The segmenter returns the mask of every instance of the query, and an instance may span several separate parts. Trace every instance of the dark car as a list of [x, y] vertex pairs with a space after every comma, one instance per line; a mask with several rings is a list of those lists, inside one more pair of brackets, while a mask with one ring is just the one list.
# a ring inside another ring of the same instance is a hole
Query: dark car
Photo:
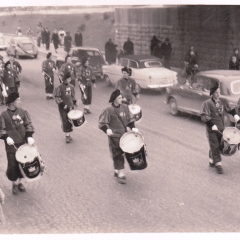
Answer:
[[8, 44], [7, 48], [6, 46], [6, 51], [7, 55], [12, 54], [17, 58], [24, 57], [22, 56], [28, 57], [32, 57], [37, 58], [38, 54], [38, 48], [33, 39], [26, 36], [16, 36], [18, 37], [13, 37]]
[[[169, 106], [170, 112], [174, 116], [178, 114], [179, 112], [183, 112], [198, 116], [200, 116], [200, 111], [202, 103], [206, 100], [210, 98], [210, 88], [214, 86], [217, 82], [220, 86], [220, 99], [224, 101], [228, 100], [230, 104], [235, 107], [237, 104], [240, 97], [240, 71], [232, 70], [210, 70], [208, 71], [203, 71], [196, 74], [193, 79], [191, 85], [186, 84], [182, 85], [178, 83], [172, 86], [167, 88], [167, 97], [166, 101]], [[227, 114], [225, 117], [225, 122], [226, 126], [232, 125], [235, 121], [231, 115]]]
[[[89, 66], [91, 66], [95, 76], [103, 76], [102, 66], [106, 64], [107, 64], [104, 59], [104, 57], [102, 53], [96, 48], [90, 47], [74, 47], [70, 50], [69, 54], [74, 64], [78, 61], [81, 61], [85, 57], [87, 57], [89, 60]], [[58, 57], [56, 61], [56, 65], [60, 70], [61, 65], [64, 63], [65, 59], [60, 57]]]

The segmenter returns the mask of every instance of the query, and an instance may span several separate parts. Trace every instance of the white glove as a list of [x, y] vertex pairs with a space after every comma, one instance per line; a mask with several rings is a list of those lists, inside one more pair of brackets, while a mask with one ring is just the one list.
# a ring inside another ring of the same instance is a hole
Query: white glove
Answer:
[[96, 84], [94, 82], [93, 87], [96, 88]]
[[112, 130], [111, 129], [107, 129], [106, 133], [107, 133], [108, 136], [112, 136], [113, 134]]
[[6, 140], [8, 145], [13, 145], [14, 143], [13, 139], [9, 137], [8, 136]]
[[137, 128], [132, 128], [132, 130], [134, 133], [138, 133], [139, 132]]
[[35, 141], [32, 137], [28, 137], [27, 140], [29, 145], [32, 146], [35, 142]]
[[42, 71], [42, 75], [45, 76], [45, 73], [43, 72]]
[[2, 91], [3, 98], [4, 97], [8, 97], [8, 95], [6, 91]]
[[240, 119], [240, 118], [237, 114], [233, 116], [235, 117], [234, 118], [235, 122], [238, 122]]
[[213, 131], [218, 131], [218, 129], [216, 125], [213, 125], [212, 128]]

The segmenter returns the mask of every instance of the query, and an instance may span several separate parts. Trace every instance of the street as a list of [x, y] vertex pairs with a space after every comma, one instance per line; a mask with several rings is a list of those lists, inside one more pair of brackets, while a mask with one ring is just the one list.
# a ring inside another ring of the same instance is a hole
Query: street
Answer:
[[[98, 127], [98, 118], [104, 108], [109, 106], [108, 100], [114, 88], [106, 86], [105, 82], [99, 78], [96, 83], [98, 87], [93, 90], [93, 101], [91, 109], [92, 113], [85, 116], [87, 122], [82, 126], [74, 129], [72, 135], [73, 141], [69, 144], [65, 144], [65, 136], [61, 129], [61, 124], [57, 106], [54, 100], [45, 100], [44, 81], [41, 71], [41, 64], [46, 55], [40, 54], [37, 59], [20, 59], [19, 61], [23, 68], [21, 75], [21, 107], [29, 112], [35, 129], [34, 137], [37, 146], [47, 167], [46, 171], [41, 180], [25, 184], [27, 191], [14, 196], [11, 191], [11, 183], [6, 176], [7, 161], [3, 140], [0, 145], [0, 173], [1, 187], [6, 196], [3, 208], [6, 221], [6, 225], [0, 225], [0, 233], [10, 234], [71, 233], [136, 233], [150, 232], [154, 233], [169, 232], [238, 232], [240, 217], [238, 211], [240, 207], [240, 194], [239, 190], [240, 174], [240, 156], [238, 152], [231, 157], [223, 157], [223, 166], [224, 174], [219, 176], [214, 169], [208, 167], [208, 152], [209, 148], [204, 125], [199, 118], [184, 114], [174, 117], [170, 115], [168, 107], [165, 103], [165, 93], [152, 90], [146, 90], [142, 92], [137, 103], [142, 108], [143, 118], [135, 124], [146, 141], [148, 152], [148, 167], [141, 171], [131, 171], [125, 163], [127, 185], [121, 185], [114, 178], [113, 164], [109, 153], [107, 137]], [[80, 91], [76, 84], [76, 96], [80, 100]], [[0, 54], [7, 60], [5, 52], [1, 50]], [[55, 87], [59, 84], [56, 73], [55, 78]], [[0, 106], [1, 111], [6, 107]], [[80, 103], [79, 110], [83, 108]]]

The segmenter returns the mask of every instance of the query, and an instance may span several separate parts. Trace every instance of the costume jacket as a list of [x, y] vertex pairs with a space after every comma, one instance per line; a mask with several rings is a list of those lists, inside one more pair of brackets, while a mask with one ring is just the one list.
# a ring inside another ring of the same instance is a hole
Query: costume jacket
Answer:
[[50, 76], [52, 76], [50, 77], [54, 76], [54, 72], [53, 69], [57, 70], [56, 69], [56, 65], [54, 61], [49, 59], [48, 59], [44, 61], [43, 60], [42, 66], [42, 70]]

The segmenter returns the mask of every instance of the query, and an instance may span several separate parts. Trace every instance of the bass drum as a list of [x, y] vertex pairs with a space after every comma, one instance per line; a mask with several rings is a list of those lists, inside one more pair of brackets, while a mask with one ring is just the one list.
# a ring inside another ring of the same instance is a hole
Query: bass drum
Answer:
[[130, 132], [126, 132], [121, 138], [119, 143], [120, 147], [125, 154], [128, 163], [131, 170], [141, 170], [146, 168], [147, 166], [146, 156], [147, 152], [146, 145], [144, 142], [143, 136], [139, 133]]
[[18, 161], [20, 170], [23, 176], [26, 180], [28, 182], [39, 180], [42, 176], [45, 170], [45, 164], [42, 159], [36, 147], [37, 146], [31, 146], [27, 144], [24, 144], [17, 149], [15, 156], [16, 156], [16, 160]]

